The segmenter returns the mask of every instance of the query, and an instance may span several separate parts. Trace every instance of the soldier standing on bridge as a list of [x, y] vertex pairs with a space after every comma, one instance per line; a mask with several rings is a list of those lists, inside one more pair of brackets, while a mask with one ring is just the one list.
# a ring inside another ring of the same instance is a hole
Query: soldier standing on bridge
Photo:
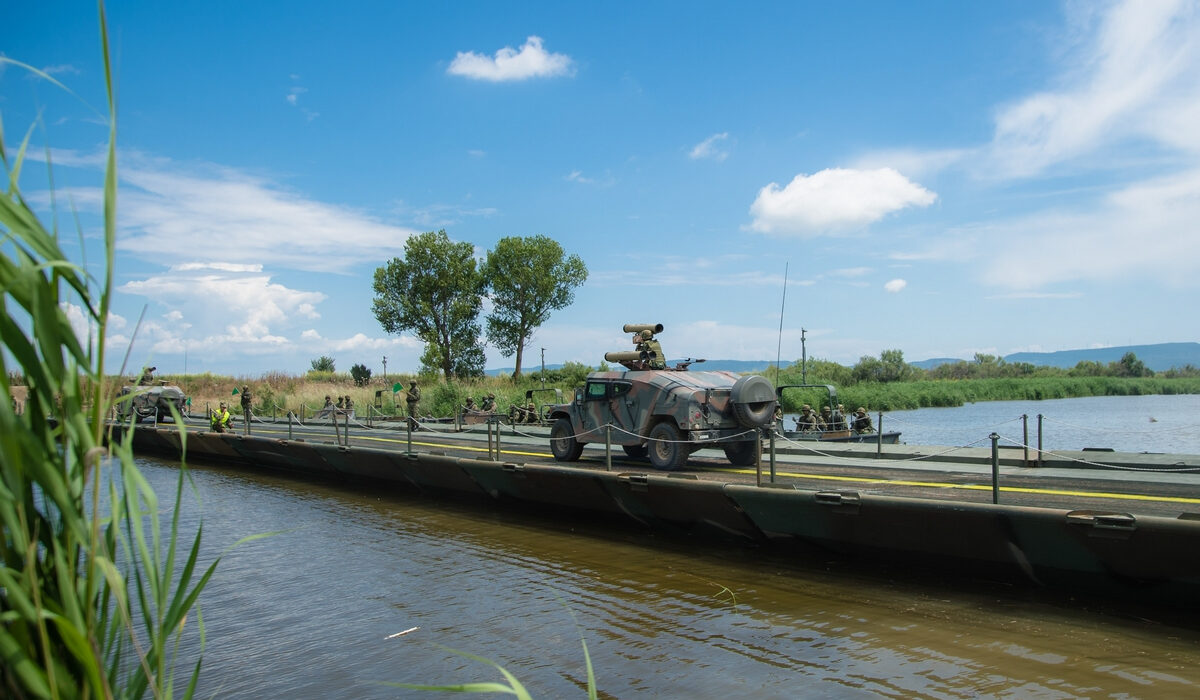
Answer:
[[250, 434], [251, 430], [252, 406], [252, 398], [248, 386], [243, 386], [242, 388], [240, 401], [243, 412], [243, 418], [245, 422], [245, 430], [246, 434]]
[[407, 392], [406, 401], [410, 423], [415, 430], [418, 426], [416, 420], [417, 412], [419, 411], [420, 391], [415, 380], [411, 380], [409, 389]]

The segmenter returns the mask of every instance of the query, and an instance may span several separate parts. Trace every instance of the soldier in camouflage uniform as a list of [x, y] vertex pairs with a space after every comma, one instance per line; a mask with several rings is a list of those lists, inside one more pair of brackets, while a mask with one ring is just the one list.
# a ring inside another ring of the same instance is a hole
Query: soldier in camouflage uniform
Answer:
[[637, 346], [637, 352], [645, 351], [652, 354], [648, 363], [650, 369], [666, 369], [665, 355], [659, 342], [655, 340], [652, 331], [648, 330], [643, 330], [638, 334], [634, 334], [633, 341]]

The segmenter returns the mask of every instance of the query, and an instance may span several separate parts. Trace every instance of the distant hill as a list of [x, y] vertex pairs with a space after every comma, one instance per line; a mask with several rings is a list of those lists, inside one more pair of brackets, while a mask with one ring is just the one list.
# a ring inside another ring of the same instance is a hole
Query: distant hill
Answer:
[[945, 364], [953, 364], [961, 361], [960, 359], [954, 358], [934, 358], [930, 359], [908, 363], [914, 366], [926, 370], [931, 370]]
[[1174, 368], [1180, 368], [1188, 364], [1200, 367], [1200, 342], [1177, 342], [1146, 345], [1139, 345], [1039, 353], [1024, 352], [1007, 355], [1004, 359], [1008, 363], [1027, 362], [1035, 365], [1068, 368], [1074, 367], [1081, 361], [1094, 361], [1105, 364], [1119, 360], [1126, 352], [1132, 352], [1149, 368], [1155, 371], [1163, 371]]
[[[1048, 366], [1070, 368], [1085, 360], [1106, 364], [1117, 361], [1127, 352], [1132, 352], [1149, 368], [1157, 372], [1189, 365], [1200, 367], [1200, 342], [1176, 342], [1089, 349], [1071, 350], [1043, 353], [1028, 352], [1014, 353], [1002, 358], [1009, 363], [1025, 362], [1038, 366]], [[696, 370], [720, 370], [744, 373], [765, 370], [775, 365], [773, 360], [708, 360], [704, 363], [691, 366]], [[928, 370], [947, 364], [964, 361], [956, 358], [933, 358], [909, 363], [914, 366]], [[514, 367], [486, 370], [486, 374], [494, 376], [511, 374]], [[522, 368], [524, 372], [534, 372], [540, 370], [540, 365]], [[562, 368], [562, 364], [546, 365], [546, 370]], [[784, 359], [783, 366], [788, 367], [792, 362]], [[672, 366], [680, 360], [671, 360], [667, 363]], [[609, 366], [620, 367], [612, 362]]]
[[[774, 365], [773, 361], [766, 360], [756, 361], [722, 360], [706, 360], [705, 362], [691, 365], [691, 369], [696, 371], [707, 370], [720, 370], [744, 373], [763, 370]], [[516, 367], [508, 367], [485, 370], [485, 374], [491, 376], [511, 375]], [[541, 364], [531, 366], [522, 367], [523, 374], [540, 371]], [[550, 370], [561, 369], [563, 364], [548, 364], [545, 369]], [[668, 360], [668, 365], [673, 366], [683, 358]], [[620, 368], [619, 363], [607, 363], [614, 368]], [[785, 361], [784, 366], [791, 364]]]
[[[1003, 358], [1008, 363], [1028, 363], [1038, 366], [1049, 366], [1069, 369], [1084, 361], [1093, 361], [1105, 364], [1118, 361], [1126, 352], [1132, 352], [1149, 368], [1157, 372], [1182, 367], [1188, 364], [1200, 367], [1200, 343], [1194, 342], [1167, 343], [1072, 350], [1040, 353], [1036, 352], [1011, 353]], [[925, 370], [964, 360], [949, 358], [935, 358], [909, 363]]]

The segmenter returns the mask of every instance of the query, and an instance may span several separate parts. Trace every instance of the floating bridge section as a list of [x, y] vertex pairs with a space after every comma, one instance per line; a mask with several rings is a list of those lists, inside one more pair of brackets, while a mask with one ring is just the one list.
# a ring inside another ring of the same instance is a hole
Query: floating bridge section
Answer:
[[[1078, 594], [1126, 599], [1159, 608], [1200, 611], [1200, 519], [1188, 513], [1175, 518], [1094, 511], [974, 503], [842, 492], [805, 490], [789, 485], [744, 483], [729, 475], [620, 472], [551, 463], [526, 464], [450, 456], [439, 452], [413, 452], [190, 430], [186, 433], [187, 459], [325, 478], [383, 483], [399, 491], [549, 510], [562, 517], [587, 518], [718, 541], [737, 540], [783, 546], [926, 571], [933, 569], [990, 576]], [[179, 427], [136, 427], [132, 433], [135, 453], [181, 458], [183, 437]]]

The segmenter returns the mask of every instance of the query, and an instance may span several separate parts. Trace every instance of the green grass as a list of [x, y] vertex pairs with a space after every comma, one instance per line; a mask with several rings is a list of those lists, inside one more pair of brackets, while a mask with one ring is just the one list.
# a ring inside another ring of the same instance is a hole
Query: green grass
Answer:
[[[11, 398], [10, 377], [20, 376], [28, 389], [24, 413], [17, 414], [10, 399], [0, 402], [0, 652], [0, 696], [14, 698], [140, 698], [151, 692], [155, 697], [192, 696], [201, 662], [176, 675], [176, 653], [181, 636], [193, 627], [204, 637], [199, 615], [189, 616], [217, 563], [199, 569], [200, 532], [188, 544], [179, 541], [179, 509], [187, 477], [182, 468], [167, 526], [160, 522], [160, 501], [134, 465], [127, 432], [107, 435], [105, 417], [112, 405], [115, 386], [103, 376], [106, 323], [112, 291], [116, 201], [116, 125], [103, 5], [100, 14], [110, 120], [103, 208], [106, 255], [103, 278], [97, 283], [63, 253], [56, 234], [43, 225], [20, 192], [18, 183], [32, 127], [13, 158], [0, 150], [9, 182], [0, 201], [0, 337], [8, 353], [0, 353], [0, 385]], [[91, 337], [79, 339], [67, 317], [66, 305], [80, 307], [90, 323]], [[42, 72], [0, 57], [58, 85]]]

